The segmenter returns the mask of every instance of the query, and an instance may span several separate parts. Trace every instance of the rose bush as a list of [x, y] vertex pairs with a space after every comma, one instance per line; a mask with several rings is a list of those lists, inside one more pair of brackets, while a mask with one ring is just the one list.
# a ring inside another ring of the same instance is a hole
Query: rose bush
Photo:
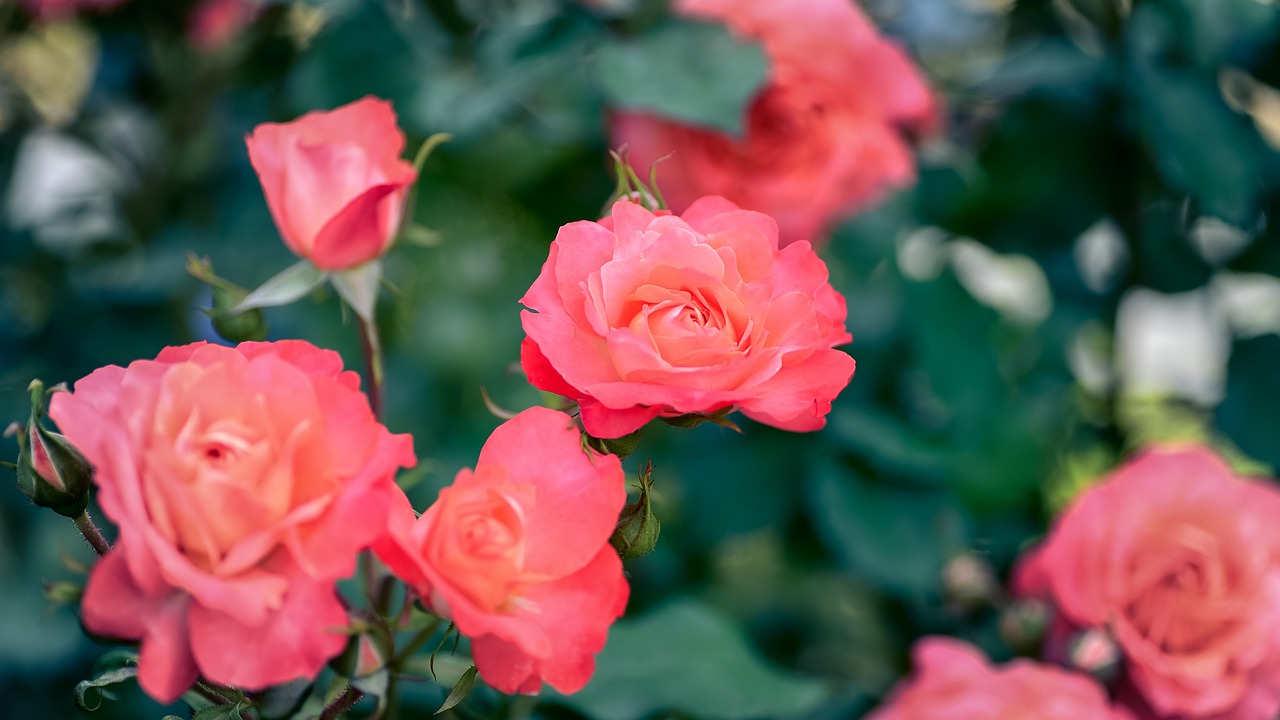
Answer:
[[721, 195], [745, 208], [763, 212], [777, 219], [782, 245], [800, 241], [820, 242], [832, 221], [874, 202], [889, 189], [909, 185], [915, 174], [912, 148], [903, 131], [925, 132], [936, 123], [938, 112], [932, 93], [902, 49], [882, 36], [852, 0], [675, 0], [674, 9], [684, 16], [724, 23], [735, 35], [762, 43], [771, 66], [769, 80], [748, 107], [743, 138], [646, 113], [621, 111], [612, 118], [612, 143], [629, 147], [631, 161], [641, 170], [669, 154], [659, 167], [660, 188], [677, 213], [703, 195]]
[[870, 714], [866, 720], [933, 720], [937, 718], [954, 718], [968, 720], [994, 720], [1030, 718], [1041, 720], [1129, 720], [1126, 711], [1113, 709], [1102, 688], [1092, 678], [1028, 660], [1016, 660], [998, 668], [992, 667], [977, 649], [961, 641], [942, 637], [928, 637], [917, 642], [913, 649], [914, 675], [898, 685], [883, 706]]
[[846, 386], [855, 369], [854, 359], [832, 347], [852, 340], [844, 326], [846, 302], [829, 284], [826, 266], [806, 242], [779, 249], [776, 223], [766, 215], [741, 209], [723, 198], [707, 197], [696, 202], [681, 216], [653, 212], [626, 200], [614, 204], [611, 216], [600, 222], [577, 222], [561, 227], [539, 276], [524, 297], [522, 366], [533, 385], [578, 401], [584, 427], [593, 436], [611, 438], [633, 432], [654, 418], [738, 408], [757, 421], [788, 430], [811, 431], [823, 426], [833, 398]]
[[583, 687], [594, 670], [594, 655], [603, 648], [609, 626], [623, 613], [629, 592], [619, 557], [608, 542], [626, 498], [624, 479], [619, 458], [586, 450], [570, 416], [545, 408], [530, 408], [496, 429], [482, 448], [474, 472], [464, 469], [417, 521], [407, 500], [401, 502], [387, 536], [377, 545], [378, 554], [396, 575], [413, 587], [433, 611], [452, 620], [461, 633], [471, 638], [475, 666], [488, 684], [505, 693], [534, 693], [545, 682], [568, 694]]
[[383, 533], [394, 498], [403, 496], [394, 482], [395, 469], [415, 463], [410, 436], [390, 434], [373, 416], [355, 373], [342, 371], [340, 356], [298, 340], [272, 343], [244, 343], [235, 348], [201, 343], [164, 349], [155, 360], [101, 368], [76, 383], [73, 393], [55, 395], [49, 414], [94, 467], [100, 507], [119, 527], [118, 543], [93, 568], [83, 598], [83, 622], [90, 631], [104, 636], [142, 640], [138, 680], [148, 693], [162, 702], [173, 701], [201, 675], [215, 682], [254, 690], [300, 677], [310, 677], [345, 646], [347, 618], [333, 584], [353, 571], [356, 554]]
[[1267, 484], [1239, 478], [1224, 461], [1205, 448], [1169, 446], [1145, 452], [1081, 495], [1056, 523], [1043, 545], [1023, 559], [1015, 578], [1017, 592], [1050, 598], [1069, 627], [1108, 629], [1124, 654], [1128, 692], [1142, 713], [1167, 718], [1214, 718], [1218, 720], [1267, 720], [1280, 711], [1280, 525], [1280, 492]]
[[417, 177], [412, 165], [400, 158], [406, 141], [388, 101], [367, 97], [331, 111], [309, 113], [287, 124], [263, 123], [246, 140], [250, 160], [259, 177], [271, 214], [288, 248], [323, 270], [343, 270], [377, 258], [389, 249], [398, 231], [407, 193]]

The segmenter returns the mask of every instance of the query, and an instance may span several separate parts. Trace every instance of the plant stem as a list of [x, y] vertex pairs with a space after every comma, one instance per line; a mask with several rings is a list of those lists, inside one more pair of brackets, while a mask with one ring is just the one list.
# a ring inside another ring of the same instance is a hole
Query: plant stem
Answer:
[[329, 705], [325, 707], [318, 720], [335, 720], [354, 705], [362, 696], [362, 692], [349, 685], [342, 694]]
[[369, 382], [368, 395], [371, 408], [376, 420], [383, 421], [383, 407], [382, 403], [383, 389], [383, 359], [380, 341], [375, 320], [359, 318], [363, 354]]
[[104, 556], [110, 551], [111, 547], [86, 510], [72, 521], [89, 544], [99, 556]]
[[422, 629], [410, 639], [408, 643], [397, 651], [389, 664], [393, 671], [400, 670], [400, 665], [425, 644], [436, 632], [441, 624], [441, 620], [437, 620], [430, 625]]

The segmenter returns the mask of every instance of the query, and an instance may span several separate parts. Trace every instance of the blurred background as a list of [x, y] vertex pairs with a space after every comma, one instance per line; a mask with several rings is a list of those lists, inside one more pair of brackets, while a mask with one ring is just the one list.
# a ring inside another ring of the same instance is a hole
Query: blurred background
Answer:
[[[859, 717], [908, 669], [908, 647], [921, 634], [954, 633], [1003, 660], [1014, 653], [1002, 584], [1016, 555], [1078, 490], [1142, 442], [1193, 438], [1211, 442], [1252, 473], [1271, 474], [1280, 454], [1280, 89], [1280, 6], [1268, 0], [868, 0], [864, 9], [914, 55], [946, 103], [946, 128], [920, 150], [918, 183], [840, 226], [821, 252], [847, 301], [857, 373], [820, 434], [789, 435], [740, 419], [745, 435], [708, 424], [689, 431], [662, 426], [648, 432], [627, 470], [651, 458], [663, 531], [656, 552], [627, 565], [633, 592], [627, 618], [614, 627], [595, 679], [580, 695], [512, 701], [481, 691], [459, 709], [466, 716], [636, 720], [657, 715], [725, 720]], [[294, 261], [277, 236], [242, 139], [254, 126], [374, 95], [392, 100], [413, 149], [432, 132], [455, 136], [431, 156], [416, 192], [414, 231], [385, 261], [391, 285], [378, 310], [387, 349], [388, 426], [413, 434], [428, 477], [410, 493], [420, 509], [474, 457], [497, 421], [484, 407], [481, 386], [502, 406], [519, 410], [542, 400], [518, 372], [519, 304], [560, 224], [597, 217], [611, 192], [605, 115], [617, 90], [597, 71], [599, 54], [671, 23], [661, 2], [538, 0], [294, 0], [238, 10], [234, 1], [132, 0], [67, 16], [35, 18], [26, 4], [0, 0], [0, 425], [26, 417], [28, 381], [71, 382], [100, 366], [153, 357], [164, 346], [216, 338], [204, 313], [209, 290], [184, 272], [188, 252], [209, 257], [220, 275], [252, 288]], [[0, 694], [9, 718], [74, 717], [73, 689], [106, 649], [82, 636], [73, 610], [46, 599], [42, 582], [82, 582], [73, 565], [91, 558], [68, 520], [36, 508], [7, 480], [0, 483]], [[271, 339], [299, 337], [343, 352], [349, 367], [361, 368], [357, 327], [324, 290], [295, 305], [266, 310]], [[96, 713], [103, 718], [161, 717], [166, 711], [127, 688]], [[434, 711], [448, 687], [406, 682], [406, 707]]]

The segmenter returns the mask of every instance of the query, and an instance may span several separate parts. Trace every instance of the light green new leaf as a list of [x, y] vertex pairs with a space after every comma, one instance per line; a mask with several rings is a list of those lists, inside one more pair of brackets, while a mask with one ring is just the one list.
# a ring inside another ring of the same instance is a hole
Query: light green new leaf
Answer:
[[238, 304], [227, 313], [234, 315], [256, 308], [281, 306], [296, 301], [314, 290], [326, 280], [327, 274], [307, 260], [302, 260], [277, 274], [252, 291]]

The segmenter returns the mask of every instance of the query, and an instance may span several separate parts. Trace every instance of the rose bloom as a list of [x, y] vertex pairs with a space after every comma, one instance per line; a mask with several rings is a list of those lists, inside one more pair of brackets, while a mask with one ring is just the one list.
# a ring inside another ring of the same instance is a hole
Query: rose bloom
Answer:
[[346, 645], [346, 615], [335, 590], [335, 581], [353, 572], [356, 554], [383, 532], [395, 496], [402, 496], [393, 479], [397, 468], [415, 463], [410, 436], [390, 434], [373, 416], [354, 372], [343, 372], [339, 355], [298, 340], [272, 343], [244, 343], [235, 348], [201, 343], [164, 349], [155, 360], [101, 368], [53, 398], [50, 415], [95, 468], [101, 508], [119, 527], [119, 541], [91, 572], [82, 602], [83, 623], [91, 633], [142, 642], [138, 678], [144, 690], [162, 703], [176, 700], [201, 674], [210, 681], [252, 690], [315, 674]]
[[681, 211], [702, 195], [722, 195], [745, 208], [767, 213], [778, 221], [782, 245], [800, 241], [821, 242], [832, 222], [877, 201], [886, 191], [913, 183], [915, 174], [912, 149], [903, 131], [924, 132], [936, 124], [939, 113], [930, 90], [902, 49], [882, 36], [852, 0], [675, 0], [672, 7], [685, 17], [724, 23], [737, 37], [760, 42], [771, 65], [769, 79], [748, 106], [743, 138], [642, 112], [620, 112], [613, 116], [611, 134], [614, 145], [628, 145], [633, 166], [643, 169], [669, 154], [658, 166], [661, 189], [674, 210]]
[[913, 649], [914, 675], [897, 686], [883, 705], [867, 716], [867, 720], [936, 720], [940, 718], [963, 720], [1127, 720], [1131, 717], [1122, 710], [1113, 709], [1103, 689], [1090, 677], [1024, 659], [1015, 660], [999, 668], [992, 667], [978, 649], [958, 640], [941, 637], [929, 637], [918, 641]]
[[788, 430], [809, 432], [823, 426], [833, 398], [847, 385], [856, 367], [853, 358], [831, 347], [849, 342], [844, 299], [828, 284], [827, 268], [806, 242], [779, 249], [776, 223], [764, 214], [742, 210], [722, 197], [697, 200], [682, 216], [651, 212], [628, 200], [614, 204], [611, 217], [599, 222], [577, 222], [561, 227], [539, 276], [524, 297], [522, 363], [529, 380], [537, 387], [577, 400], [584, 427], [592, 436], [610, 438], [633, 432], [654, 418], [738, 408], [757, 421]]
[[1064, 621], [1075, 628], [1104, 627], [1113, 636], [1125, 658], [1127, 696], [1140, 697], [1140, 712], [1166, 718], [1214, 718], [1218, 720], [1270, 720], [1280, 709], [1280, 493], [1270, 485], [1240, 478], [1213, 452], [1197, 446], [1170, 446], [1147, 451], [1083, 493], [1056, 523], [1044, 544], [1023, 560], [1014, 577], [1017, 592], [1051, 598]]
[[253, 22], [263, 7], [261, 0], [202, 0], [193, 10], [188, 20], [186, 35], [191, 44], [204, 52], [216, 52], [229, 44], [249, 25]]
[[417, 175], [412, 165], [401, 158], [406, 142], [389, 102], [367, 97], [329, 112], [315, 111], [285, 124], [267, 123], [259, 125], [246, 140], [250, 161], [258, 174], [271, 214], [288, 248], [323, 270], [343, 270], [379, 257], [389, 249], [397, 234], [407, 194]]
[[505, 693], [536, 693], [544, 681], [565, 694], [580, 690], [594, 672], [594, 655], [603, 648], [609, 626], [623, 613], [629, 592], [618, 554], [608, 543], [627, 496], [619, 458], [584, 449], [579, 431], [567, 414], [535, 406], [497, 428], [483, 446], [474, 471], [464, 469], [417, 521], [406, 499], [393, 517], [388, 536], [377, 546], [378, 554], [395, 574], [416, 590], [433, 611], [453, 621], [459, 632], [471, 638], [472, 655], [479, 673], [489, 685]]

